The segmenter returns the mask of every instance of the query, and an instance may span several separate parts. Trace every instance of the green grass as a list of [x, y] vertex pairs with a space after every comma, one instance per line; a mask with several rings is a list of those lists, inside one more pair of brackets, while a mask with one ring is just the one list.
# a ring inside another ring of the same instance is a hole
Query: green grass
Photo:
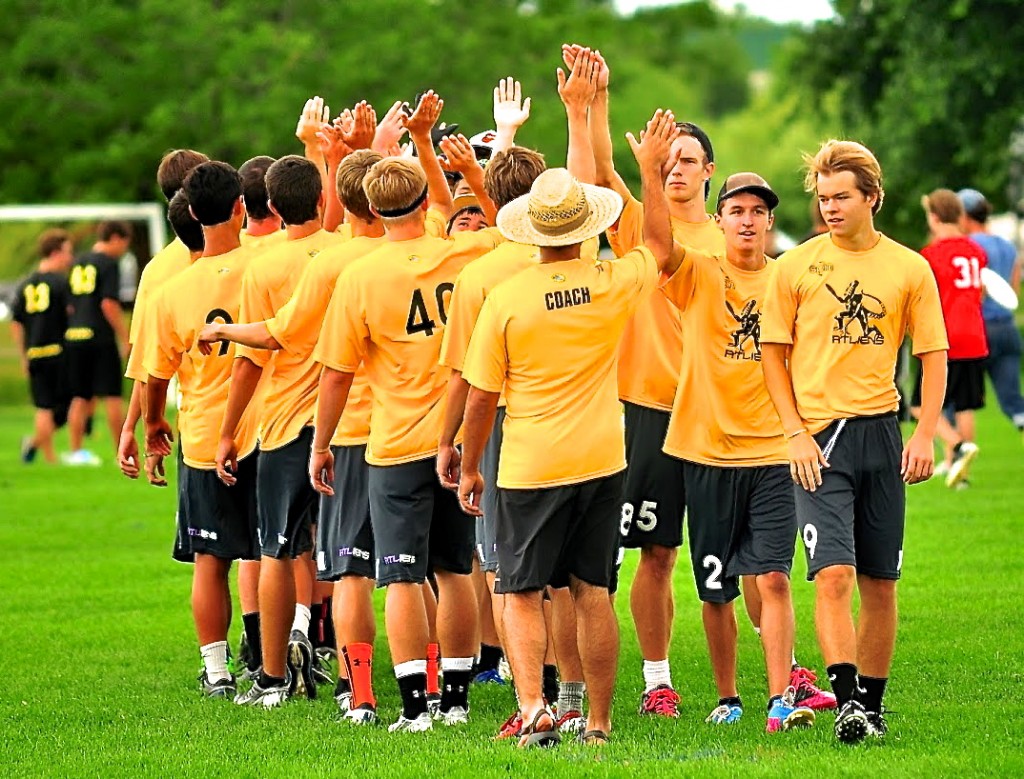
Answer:
[[[169, 560], [174, 518], [174, 493], [123, 480], [113, 465], [102, 423], [93, 446], [109, 461], [101, 469], [79, 470], [18, 463], [16, 443], [31, 421], [28, 407], [0, 407], [0, 652], [3, 680], [0, 696], [0, 773], [4, 776], [417, 776], [430, 775], [661, 776], [871, 775], [875, 776], [1018, 775], [1023, 772], [1022, 633], [1024, 490], [1021, 440], [994, 408], [980, 414], [978, 435], [983, 451], [972, 471], [972, 489], [955, 494], [934, 482], [910, 489], [899, 639], [888, 703], [894, 711], [886, 744], [837, 745], [826, 713], [812, 731], [765, 736], [762, 706], [765, 684], [759, 644], [740, 613], [740, 687], [748, 709], [743, 721], [729, 730], [705, 725], [703, 719], [716, 702], [692, 580], [685, 562], [677, 570], [677, 615], [671, 656], [674, 680], [683, 697], [683, 715], [677, 722], [642, 720], [635, 712], [641, 685], [639, 655], [625, 596], [618, 599], [623, 638], [612, 745], [599, 753], [567, 744], [553, 752], [527, 753], [489, 739], [513, 707], [510, 690], [491, 687], [472, 690], [472, 726], [460, 731], [389, 737], [384, 728], [353, 729], [337, 721], [330, 695], [264, 713], [200, 699], [194, 682], [199, 660], [189, 610], [190, 569]], [[797, 556], [795, 583], [799, 656], [804, 664], [822, 669], [812, 625], [812, 587], [804, 581], [803, 554]], [[398, 697], [381, 634], [376, 662], [381, 714], [390, 722], [398, 711]], [[624, 579], [628, 588], [636, 558], [628, 558]], [[241, 624], [237, 618], [230, 637], [235, 644]]]

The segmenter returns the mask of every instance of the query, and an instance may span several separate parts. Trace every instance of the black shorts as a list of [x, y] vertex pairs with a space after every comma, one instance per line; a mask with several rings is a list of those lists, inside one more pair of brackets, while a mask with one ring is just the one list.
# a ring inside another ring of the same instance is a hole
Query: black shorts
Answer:
[[174, 559], [184, 562], [194, 562], [194, 554], [206, 554], [226, 560], [244, 559], [258, 560], [260, 555], [257, 539], [256, 480], [258, 456], [255, 452], [238, 462], [237, 484], [229, 487], [222, 483], [214, 470], [197, 469], [184, 464], [179, 472], [180, 485], [176, 543], [174, 549]]
[[627, 466], [621, 515], [623, 545], [627, 548], [639, 548], [654, 545], [677, 549], [682, 543], [682, 532], [685, 508], [685, 494], [681, 462], [662, 451], [671, 413], [625, 402], [625, 437]]
[[809, 581], [823, 568], [838, 565], [854, 566], [858, 573], [880, 579], [898, 580], [902, 564], [905, 515], [905, 485], [900, 474], [903, 444], [896, 413], [870, 417], [858, 417], [834, 422], [814, 437], [831, 466], [822, 470], [822, 483], [813, 494], [794, 484], [797, 519], [807, 558]]
[[471, 573], [474, 550], [474, 519], [461, 511], [455, 492], [442, 488], [436, 475], [436, 457], [422, 460], [390, 466], [369, 466], [369, 491], [370, 513], [376, 550], [376, 578], [378, 587], [398, 582], [423, 583], [429, 570], [467, 575]]
[[724, 467], [685, 462], [684, 469], [687, 487], [687, 521], [691, 561], [699, 598], [702, 602], [729, 603], [739, 595], [738, 576], [779, 572], [789, 575], [795, 550], [797, 526], [792, 483], [788, 466]]
[[312, 526], [317, 520], [318, 495], [310, 484], [308, 466], [314, 428], [306, 426], [296, 439], [279, 448], [260, 452], [256, 483], [259, 545], [262, 556], [276, 559], [295, 558], [312, 550]]
[[[949, 360], [947, 364], [947, 378], [944, 408], [949, 408], [954, 412], [977, 410], [985, 407], [985, 370], [986, 358], [981, 359]], [[921, 393], [922, 371], [919, 363], [912, 395], [911, 406], [921, 406]]]
[[593, 586], [608, 588], [611, 583], [619, 549], [619, 524], [624, 478], [622, 472], [576, 484], [539, 489], [498, 489], [498, 553], [499, 563], [496, 592], [511, 593], [539, 590], [546, 586], [563, 587], [570, 585], [570, 575]]
[[503, 434], [503, 424], [506, 412], [504, 407], [498, 407], [493, 428], [484, 450], [481, 460], [481, 472], [484, 479], [484, 490], [481, 501], [483, 516], [476, 518], [476, 539], [477, 553], [481, 570], [485, 572], [495, 572], [498, 566], [497, 553], [497, 478]]
[[365, 460], [366, 444], [349, 446], [331, 446], [334, 457], [334, 479], [332, 483], [334, 496], [321, 496], [316, 544], [317, 579], [324, 581], [336, 581], [344, 576], [351, 575], [371, 579], [375, 576], [374, 538], [371, 523], [368, 489], [369, 467]]
[[[65, 421], [69, 399], [67, 381], [66, 358], [62, 355], [29, 360], [29, 378], [31, 397], [35, 408], [52, 411], [56, 420], [60, 415]], [[58, 422], [59, 427], [64, 422]]]
[[123, 368], [116, 343], [108, 342], [82, 341], [84, 342], [69, 342], [66, 346], [67, 365], [70, 396], [74, 398], [115, 397], [122, 397]]

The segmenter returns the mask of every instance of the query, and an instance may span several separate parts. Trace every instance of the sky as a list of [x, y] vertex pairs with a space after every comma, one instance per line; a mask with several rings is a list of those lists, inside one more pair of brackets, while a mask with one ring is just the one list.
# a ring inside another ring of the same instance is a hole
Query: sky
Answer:
[[[829, 0], [712, 0], [715, 4], [724, 9], [732, 9], [739, 5], [745, 6], [749, 15], [763, 17], [779, 23], [794, 22], [811, 22], [831, 17], [833, 13]], [[627, 14], [640, 7], [659, 6], [675, 4], [673, 0], [615, 0], [615, 4], [620, 11]]]

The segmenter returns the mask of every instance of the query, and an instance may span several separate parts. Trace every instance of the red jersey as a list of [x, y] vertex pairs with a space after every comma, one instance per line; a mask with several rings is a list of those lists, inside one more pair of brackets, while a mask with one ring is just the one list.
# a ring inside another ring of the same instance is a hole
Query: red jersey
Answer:
[[982, 295], [981, 270], [987, 266], [987, 258], [983, 248], [965, 235], [936, 240], [922, 249], [921, 253], [927, 260], [936, 278], [949, 342], [948, 358], [952, 360], [978, 359], [988, 356], [988, 348], [982, 310]]

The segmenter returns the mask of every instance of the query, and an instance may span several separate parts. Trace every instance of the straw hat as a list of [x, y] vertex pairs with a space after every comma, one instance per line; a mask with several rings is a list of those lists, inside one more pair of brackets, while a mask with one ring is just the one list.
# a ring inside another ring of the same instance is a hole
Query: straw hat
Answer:
[[623, 205], [620, 196], [611, 189], [580, 183], [564, 167], [545, 170], [534, 182], [529, 193], [506, 204], [498, 213], [497, 226], [504, 237], [512, 241], [525, 244], [554, 247], [580, 243], [601, 233], [617, 220]]

